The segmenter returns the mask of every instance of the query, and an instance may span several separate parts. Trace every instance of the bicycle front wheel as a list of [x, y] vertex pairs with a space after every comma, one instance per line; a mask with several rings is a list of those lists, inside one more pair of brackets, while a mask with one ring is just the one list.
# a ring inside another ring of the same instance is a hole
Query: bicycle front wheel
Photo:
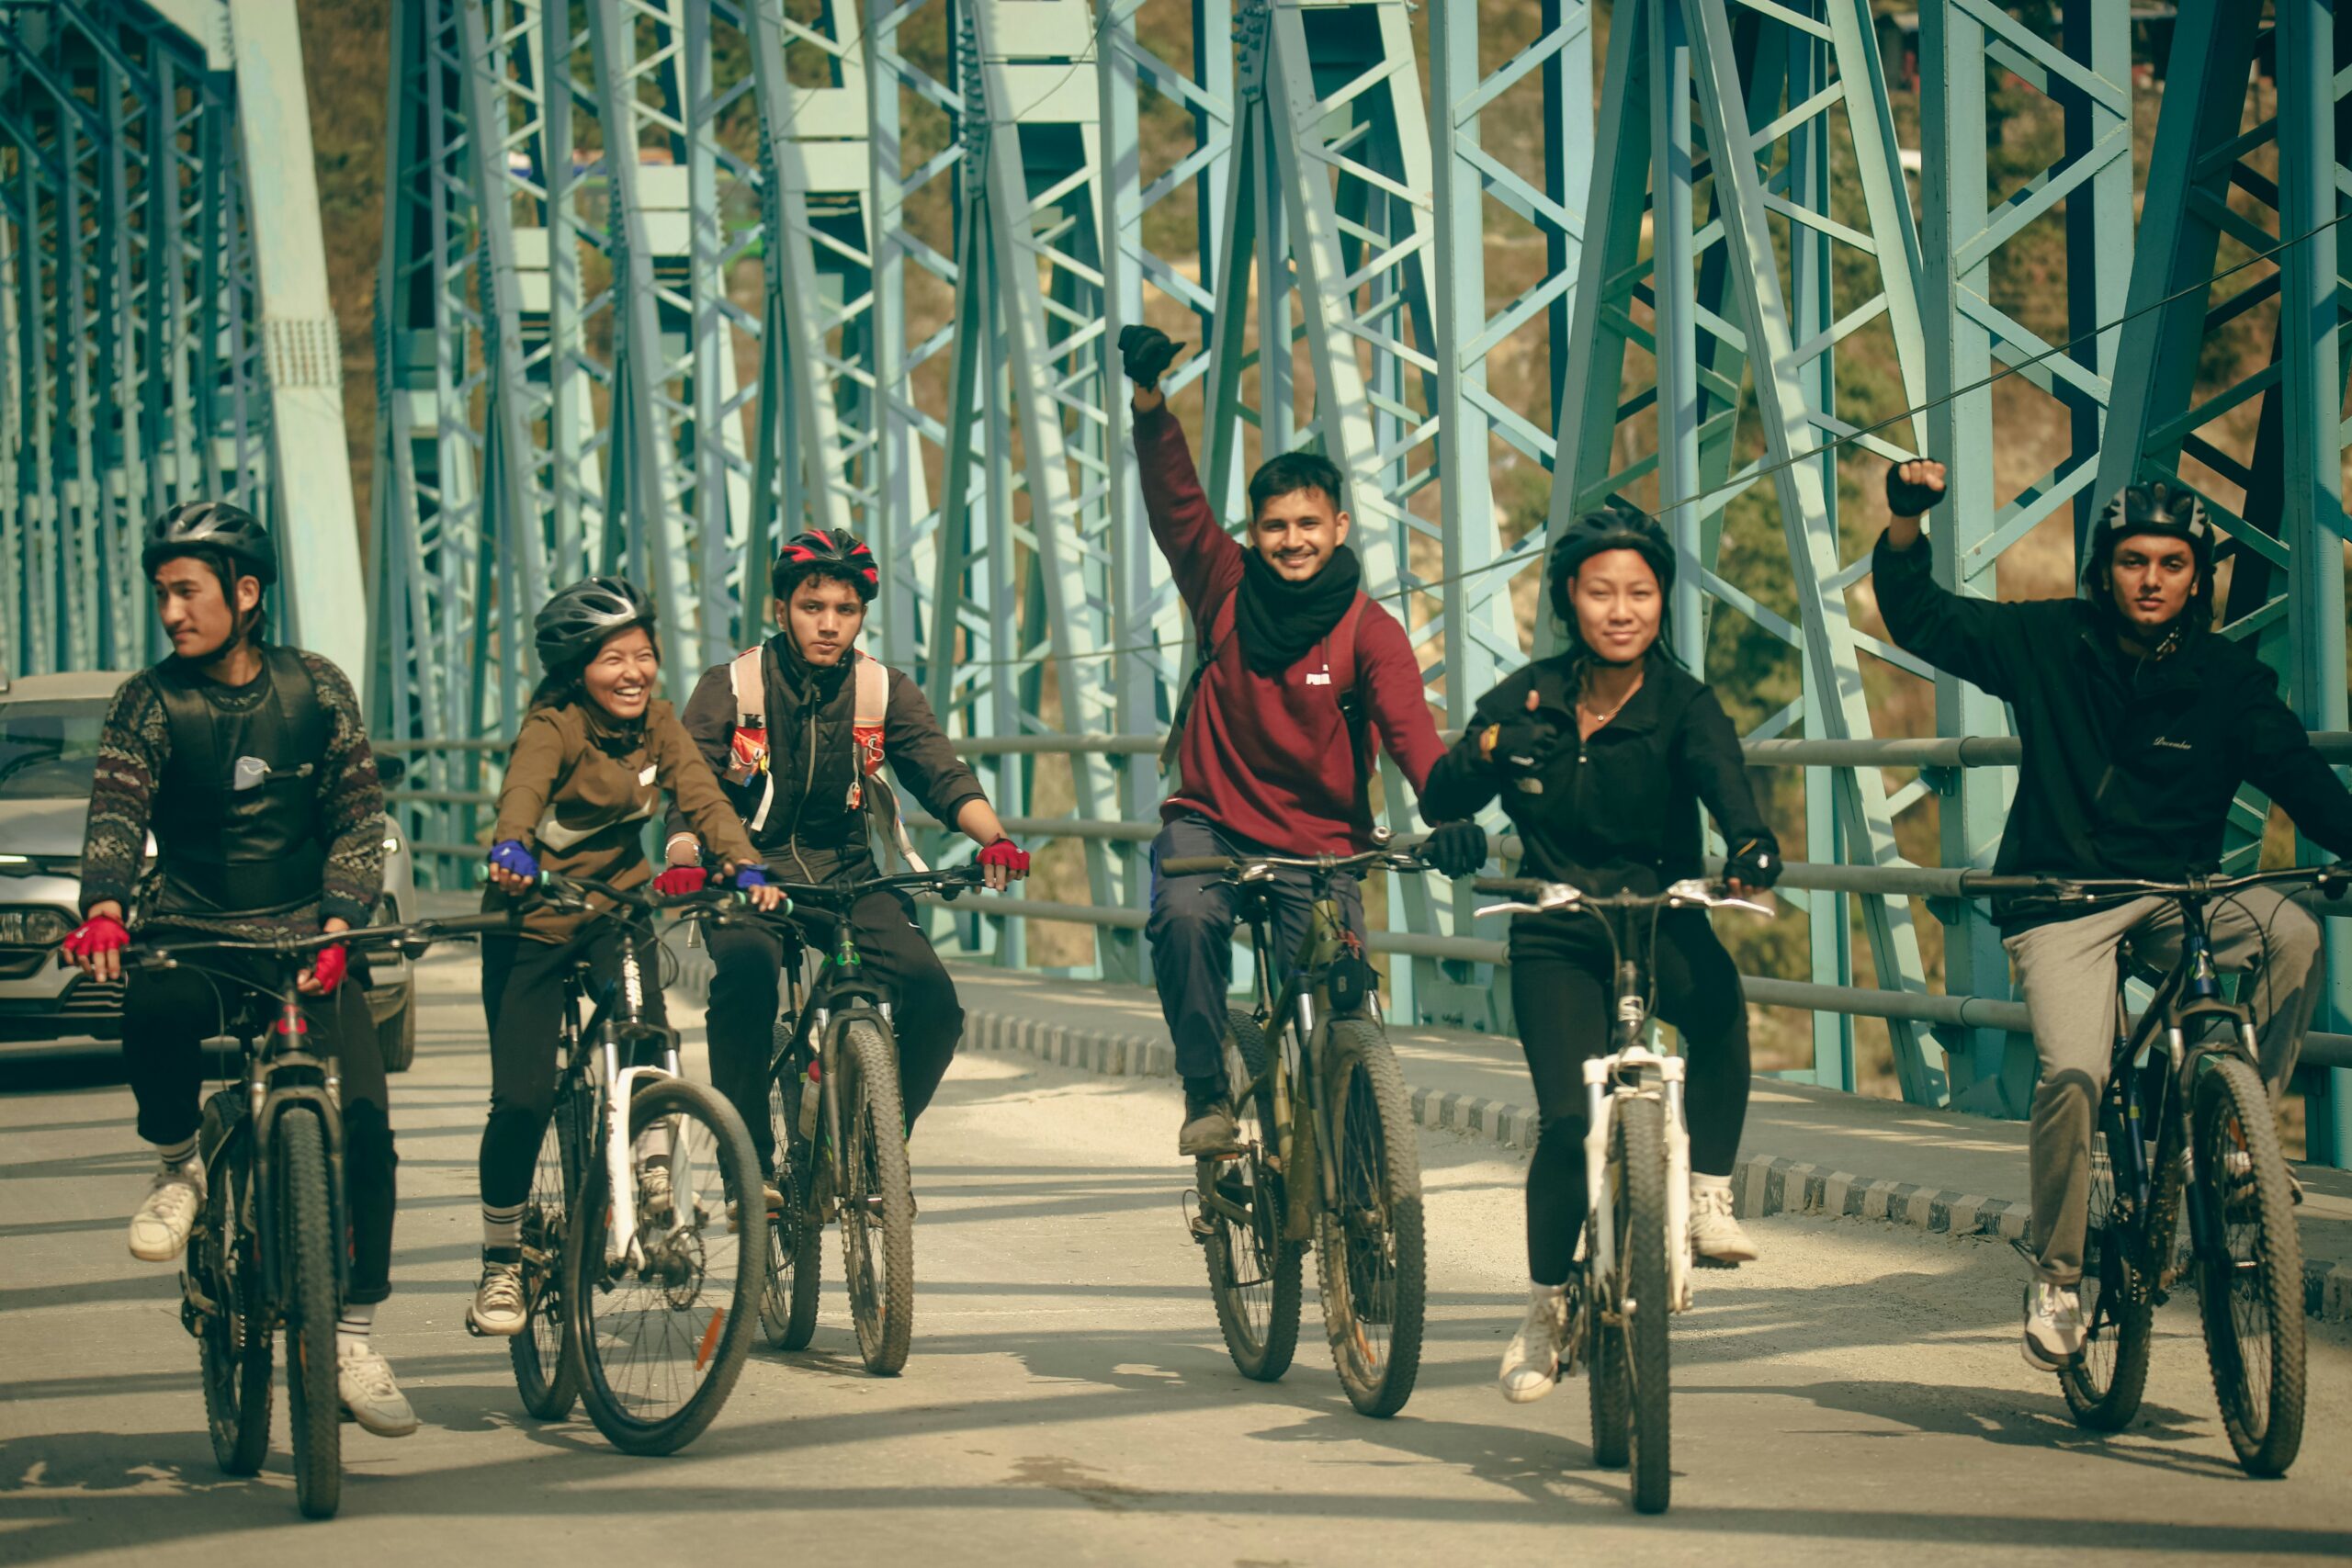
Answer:
[[209, 1429], [218, 1464], [232, 1476], [258, 1474], [268, 1450], [274, 1356], [254, 1222], [253, 1144], [248, 1131], [238, 1131], [228, 1152], [210, 1167], [202, 1223], [188, 1248], [188, 1271], [214, 1309], [200, 1321], [198, 1338]]
[[2267, 1095], [2253, 1069], [2242, 1061], [2221, 1057], [2198, 1075], [2191, 1109], [2195, 1181], [2189, 1199], [2204, 1210], [2197, 1282], [2211, 1368], [2225, 1430], [2243, 1469], [2257, 1477], [2284, 1475], [2299, 1452], [2304, 1416], [2305, 1353], [2301, 1255], [2287, 1176]]
[[577, 1397], [578, 1371], [567, 1355], [569, 1309], [564, 1286], [563, 1258], [571, 1196], [581, 1190], [586, 1138], [582, 1130], [590, 1104], [584, 1094], [569, 1091], [560, 1094], [544, 1136], [520, 1227], [522, 1280], [527, 1322], [525, 1331], [509, 1339], [510, 1358], [521, 1401], [529, 1416], [543, 1421], [567, 1417]]
[[1623, 1175], [1614, 1214], [1619, 1269], [1624, 1287], [1618, 1302], [1627, 1387], [1633, 1505], [1640, 1513], [1661, 1513], [1669, 1504], [1671, 1488], [1670, 1362], [1668, 1329], [1670, 1304], [1665, 1224], [1665, 1154], [1663, 1108], [1657, 1099], [1629, 1095], [1620, 1098], [1613, 1134], [1616, 1156]]
[[1253, 1381], [1271, 1382], [1283, 1377], [1295, 1356], [1303, 1295], [1303, 1247], [1284, 1239], [1285, 1185], [1273, 1165], [1272, 1141], [1278, 1137], [1271, 1087], [1245, 1096], [1242, 1087], [1263, 1077], [1272, 1055], [1265, 1034], [1247, 1013], [1234, 1010], [1227, 1014], [1233, 1049], [1228, 1052], [1227, 1077], [1235, 1091], [1240, 1155], [1196, 1160], [1197, 1179], [1208, 1231], [1204, 1243], [1210, 1290], [1223, 1337], [1238, 1371]]
[[2109, 1101], [2103, 1129], [2094, 1136], [2084, 1269], [2079, 1289], [2086, 1336], [2082, 1354], [2060, 1371], [2063, 1393], [2076, 1423], [2086, 1429], [2115, 1432], [2128, 1425], [2139, 1410], [2148, 1370], [2152, 1340], [2153, 1291], [2143, 1237], [2145, 1228], [2119, 1202], [2113, 1157], [2132, 1135], [2115, 1103]]
[[783, 1200], [780, 1210], [770, 1213], [766, 1276], [760, 1312], [766, 1344], [778, 1350], [797, 1351], [810, 1343], [818, 1314], [820, 1279], [821, 1224], [808, 1202], [812, 1174], [811, 1145], [799, 1134], [798, 1119], [804, 1096], [814, 1097], [818, 1089], [807, 1080], [803, 1065], [788, 1056], [776, 1065], [769, 1088], [769, 1111], [775, 1168], [774, 1182]]
[[914, 1285], [912, 1246], [913, 1202], [895, 1053], [892, 1043], [874, 1022], [859, 1017], [844, 1025], [840, 1098], [843, 1124], [842, 1227], [846, 1280], [861, 1355], [869, 1372], [893, 1376], [903, 1368], [910, 1349]]
[[[635, 1243], [628, 1256], [606, 1261], [614, 1202], [605, 1160], [592, 1157], [573, 1215], [564, 1259], [565, 1291], [582, 1400], [597, 1428], [617, 1448], [635, 1454], [669, 1454], [693, 1439], [713, 1421], [740, 1374], [758, 1317], [765, 1221], [755, 1157], [739, 1116], [716, 1092], [681, 1078], [661, 1078], [637, 1090], [628, 1111], [630, 1156], [639, 1182]], [[666, 1161], [671, 1196], [665, 1208], [644, 1200], [644, 1178]], [[731, 1224], [729, 1210], [739, 1203], [742, 1220]]]
[[1339, 1379], [1356, 1411], [1384, 1418], [1404, 1407], [1415, 1385], [1420, 1352], [1426, 1300], [1422, 1199], [1417, 1140], [1405, 1088], [1392, 1050], [1376, 1023], [1350, 1018], [1330, 1025], [1329, 1081], [1337, 1190], [1317, 1215], [1318, 1275], [1323, 1313]]
[[287, 1315], [288, 1404], [298, 1506], [305, 1517], [332, 1517], [339, 1508], [341, 1404], [339, 1399], [336, 1329], [339, 1310], [332, 1221], [331, 1191], [322, 1125], [315, 1111], [299, 1104], [286, 1111], [277, 1122], [277, 1202], [284, 1237], [281, 1263], [288, 1288], [283, 1306]]

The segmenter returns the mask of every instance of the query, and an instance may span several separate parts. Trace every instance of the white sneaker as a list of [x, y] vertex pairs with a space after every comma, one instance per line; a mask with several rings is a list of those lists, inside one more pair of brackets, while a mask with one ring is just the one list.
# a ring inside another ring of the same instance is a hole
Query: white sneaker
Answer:
[[666, 1215], [673, 1207], [673, 1196], [668, 1165], [648, 1164], [638, 1172], [638, 1188], [640, 1209], [649, 1215]]
[[469, 1325], [480, 1334], [495, 1337], [512, 1337], [521, 1334], [528, 1324], [519, 1264], [486, 1262], [467, 1317]]
[[2039, 1371], [2054, 1373], [2080, 1356], [2086, 1337], [2077, 1289], [2034, 1280], [2026, 1285], [2021, 1354], [2028, 1364]]
[[204, 1197], [202, 1167], [192, 1163], [156, 1172], [147, 1196], [130, 1223], [129, 1247], [133, 1258], [151, 1262], [166, 1262], [179, 1256], [186, 1246]]
[[411, 1405], [402, 1394], [387, 1362], [369, 1344], [358, 1342], [343, 1344], [338, 1354], [338, 1391], [345, 1413], [365, 1430], [379, 1437], [396, 1438], [413, 1434], [420, 1424]]
[[1513, 1404], [1530, 1403], [1549, 1393], [1558, 1379], [1560, 1356], [1566, 1331], [1566, 1285], [1548, 1286], [1531, 1283], [1530, 1305], [1520, 1327], [1505, 1350], [1498, 1380], [1502, 1397]]
[[1758, 1258], [1758, 1249], [1733, 1213], [1733, 1197], [1728, 1184], [1702, 1186], [1694, 1177], [1690, 1191], [1689, 1235], [1696, 1258], [1728, 1267]]

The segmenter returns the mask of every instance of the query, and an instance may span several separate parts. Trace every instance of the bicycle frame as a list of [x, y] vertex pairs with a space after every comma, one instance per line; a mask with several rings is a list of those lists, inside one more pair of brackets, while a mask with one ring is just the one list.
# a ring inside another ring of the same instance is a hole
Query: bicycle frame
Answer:
[[1646, 1043], [1648, 1021], [1634, 964], [1624, 963], [1618, 965], [1617, 1050], [1584, 1062], [1582, 1071], [1588, 1100], [1588, 1131], [1584, 1142], [1588, 1192], [1592, 1195], [1585, 1232], [1590, 1265], [1600, 1278], [1615, 1276], [1614, 1228], [1603, 1222], [1615, 1201], [1610, 1148], [1621, 1096], [1662, 1099], [1668, 1164], [1666, 1192], [1666, 1235], [1672, 1312], [1686, 1312], [1692, 1304], [1689, 1233], [1689, 1139], [1683, 1107], [1685, 1063], [1678, 1055], [1656, 1051]]
[[[2183, 920], [2181, 953], [2162, 979], [2137, 1023], [2120, 1032], [2110, 1071], [2123, 1102], [2127, 1124], [2139, 1130], [2126, 1140], [2127, 1151], [2108, 1150], [2109, 1168], [2119, 1186], [2128, 1178], [2135, 1214], [2148, 1216], [2164, 1156], [2176, 1152], [2186, 1162], [2188, 1183], [2195, 1182], [2195, 1152], [2185, 1121], [2193, 1075], [2203, 1061], [2216, 1055], [2235, 1055], [2259, 1073], [2258, 1045], [2250, 1010], [2222, 998], [2201, 896], [2183, 895], [2173, 898]], [[2202, 1203], [2188, 1202], [2191, 1247], [2202, 1260], [2214, 1256], [2210, 1217]], [[2147, 1070], [2159, 1049], [2164, 1053], [2163, 1097], [2151, 1116], [2143, 1098]], [[2148, 1129], [2153, 1122], [2158, 1157], [2150, 1157]], [[2229, 1025], [2226, 1033], [2203, 1027], [2210, 1020]], [[2119, 970], [2119, 1010], [2122, 1002]]]
[[[1294, 1193], [1289, 1211], [1301, 1233], [1323, 1192], [1337, 1191], [1337, 1172], [1320, 1091], [1321, 1041], [1333, 1012], [1328, 994], [1328, 976], [1349, 945], [1351, 936], [1326, 878], [1317, 875], [1308, 925], [1278, 990], [1272, 984], [1269, 892], [1273, 881], [1270, 876], [1255, 879], [1263, 886], [1246, 899], [1244, 917], [1251, 927], [1258, 1021], [1276, 1027], [1265, 1070], [1277, 1133], [1276, 1168], [1295, 1182], [1300, 1165], [1314, 1186]], [[1279, 1043], [1287, 1018], [1302, 1057], [1295, 1074]], [[1235, 1088], [1237, 1100], [1258, 1093], [1258, 1081]], [[1298, 1159], [1302, 1127], [1310, 1159]], [[1367, 1003], [1376, 1010], [1376, 990], [1367, 992]]]
[[889, 1003], [875, 995], [862, 976], [863, 962], [854, 943], [854, 929], [847, 918], [839, 918], [834, 950], [823, 956], [817, 979], [801, 998], [802, 981], [797, 971], [786, 980], [796, 1023], [788, 1044], [770, 1060], [769, 1077], [800, 1042], [812, 1042], [818, 1069], [818, 1113], [823, 1121], [827, 1161], [837, 1185], [846, 1177], [842, 1109], [838, 1090], [840, 1043], [850, 1023], [862, 1014], [875, 1016], [888, 1031], [893, 1019]]
[[[571, 1027], [568, 1076], [582, 1075], [594, 1100], [594, 1121], [614, 1201], [605, 1232], [605, 1263], [608, 1268], [642, 1268], [647, 1260], [639, 1233], [636, 1174], [627, 1118], [637, 1085], [643, 1081], [681, 1076], [676, 1030], [643, 1021], [645, 980], [632, 929], [620, 943], [619, 974], [598, 1000], [585, 1028]], [[588, 964], [577, 959], [566, 974], [567, 1020], [574, 1020], [588, 989]], [[661, 1066], [622, 1066], [648, 1043], [660, 1046]], [[691, 1171], [673, 1164], [673, 1190], [692, 1192]], [[582, 1056], [584, 1042], [596, 1042], [593, 1075]], [[683, 1157], [674, 1147], [670, 1152], [673, 1162]]]

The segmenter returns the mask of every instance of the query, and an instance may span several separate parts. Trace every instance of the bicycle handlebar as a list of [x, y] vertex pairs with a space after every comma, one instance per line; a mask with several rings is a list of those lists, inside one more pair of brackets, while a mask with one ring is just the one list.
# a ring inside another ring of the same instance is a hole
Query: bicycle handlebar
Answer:
[[774, 883], [797, 903], [804, 901], [822, 905], [850, 904], [868, 893], [878, 891], [931, 891], [951, 899], [967, 888], [981, 885], [987, 869], [976, 863], [826, 884]]
[[1159, 873], [1165, 876], [1210, 875], [1230, 876], [1244, 875], [1258, 868], [1286, 868], [1329, 874], [1375, 867], [1401, 872], [1425, 872], [1431, 869], [1417, 852], [1384, 848], [1344, 856], [1295, 857], [1271, 854], [1189, 856], [1172, 857], [1159, 863]]
[[2061, 904], [2085, 904], [2133, 897], [2221, 897], [2253, 886], [2298, 883], [2318, 886], [2331, 897], [2340, 897], [2352, 885], [2352, 862], [2316, 867], [2292, 867], [2231, 876], [2195, 876], [2177, 881], [2133, 878], [2068, 878], [2039, 875], [1963, 872], [1961, 878], [1962, 891], [1969, 896], [2016, 897]]
[[186, 938], [138, 942], [125, 953], [126, 962], [135, 967], [166, 968], [178, 954], [200, 952], [243, 952], [263, 953], [289, 960], [309, 956], [338, 944], [360, 951], [433, 943], [520, 928], [518, 919], [506, 913], [483, 913], [384, 926], [372, 926], [310, 936], [259, 939], [190, 936]]
[[1691, 877], [1677, 881], [1655, 895], [1623, 891], [1611, 894], [1591, 894], [1568, 884], [1529, 878], [1479, 877], [1473, 881], [1473, 891], [1523, 901], [1476, 909], [1478, 915], [1601, 909], [1633, 910], [1683, 908], [1737, 908], [1770, 916], [1774, 908], [1752, 898], [1731, 895], [1726, 882]]

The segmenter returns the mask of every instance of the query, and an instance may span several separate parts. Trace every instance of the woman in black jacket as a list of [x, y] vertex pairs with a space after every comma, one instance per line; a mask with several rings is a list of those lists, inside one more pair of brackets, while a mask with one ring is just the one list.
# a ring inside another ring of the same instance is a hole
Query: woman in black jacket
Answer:
[[[1566, 650], [1517, 671], [1481, 700], [1470, 728], [1429, 776], [1420, 808], [1431, 823], [1468, 818], [1498, 795], [1524, 846], [1520, 874], [1571, 884], [1588, 892], [1653, 891], [1703, 872], [1700, 804], [1711, 811], [1731, 847], [1725, 874], [1738, 888], [1768, 888], [1780, 874], [1780, 851], [1747, 784], [1737, 737], [1711, 688], [1679, 667], [1661, 635], [1676, 568], [1673, 548], [1656, 520], [1616, 502], [1577, 520], [1555, 547], [1549, 578], [1552, 606], [1566, 628]], [[1560, 911], [1515, 918], [1509, 936], [1513, 1003], [1542, 1122], [1528, 1183], [1529, 1313], [1502, 1361], [1501, 1392], [1515, 1404], [1541, 1397], [1555, 1382], [1574, 1253], [1587, 1212], [1583, 1060], [1607, 1047], [1611, 980], [1609, 938], [1591, 916]], [[1689, 1064], [1686, 1094], [1692, 1169], [1691, 1240], [1699, 1256], [1726, 1265], [1754, 1258], [1756, 1250], [1733, 1214], [1729, 1180], [1745, 1116], [1750, 1071], [1746, 1011], [1737, 972], [1702, 910], [1661, 915], [1653, 956], [1658, 1015], [1679, 1030]]]

